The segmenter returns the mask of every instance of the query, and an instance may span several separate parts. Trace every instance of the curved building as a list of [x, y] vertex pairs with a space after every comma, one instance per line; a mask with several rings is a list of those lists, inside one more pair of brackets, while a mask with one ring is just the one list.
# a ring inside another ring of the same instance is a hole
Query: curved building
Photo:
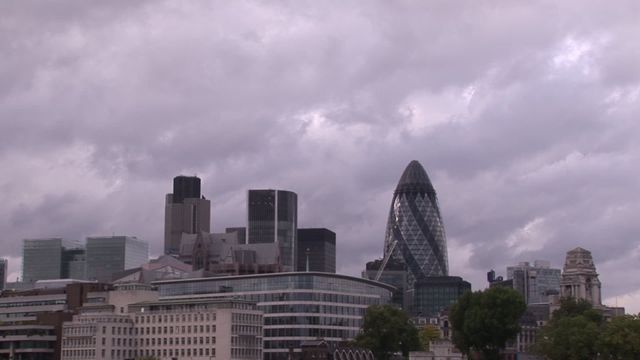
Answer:
[[407, 268], [408, 276], [407, 281], [410, 288], [414, 282], [428, 277], [448, 275], [448, 259], [445, 233], [435, 190], [427, 174], [421, 164], [414, 160], [407, 167], [404, 171], [395, 190], [391, 205], [385, 237], [385, 247], [384, 251], [385, 259], [391, 252], [391, 258], [405, 264]]
[[395, 287], [380, 282], [338, 274], [315, 272], [284, 272], [278, 273], [169, 280], [153, 282], [158, 288], [161, 301], [183, 301], [201, 298], [233, 298], [256, 302], [258, 310], [264, 311], [263, 360], [288, 360], [295, 353], [294, 359], [299, 359], [305, 342], [322, 339], [333, 348], [344, 342], [356, 337], [360, 330], [367, 307], [371, 305], [389, 304]]

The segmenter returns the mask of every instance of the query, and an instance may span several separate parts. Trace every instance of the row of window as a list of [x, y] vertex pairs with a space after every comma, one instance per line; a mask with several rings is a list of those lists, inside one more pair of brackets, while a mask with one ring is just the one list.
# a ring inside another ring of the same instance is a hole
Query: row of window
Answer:
[[207, 313], [194, 314], [190, 313], [184, 314], [172, 314], [144, 315], [135, 317], [135, 323], [149, 323], [153, 324], [157, 323], [192, 322], [202, 322], [206, 321], [207, 322], [216, 320], [216, 313], [207, 312]]
[[[179, 356], [183, 357], [200, 356], [208, 356], [215, 357], [216, 353], [215, 348], [190, 348], [186, 349], [166, 349], [128, 350], [113, 349], [109, 352], [112, 359], [128, 359], [146, 356], [159, 357], [170, 357]], [[62, 350], [62, 360], [81, 359], [85, 360], [90, 359], [96, 359], [96, 350], [92, 349], [81, 349], [79, 350]], [[103, 348], [100, 352], [100, 357], [97, 359], [105, 359], [107, 355], [107, 351]]]

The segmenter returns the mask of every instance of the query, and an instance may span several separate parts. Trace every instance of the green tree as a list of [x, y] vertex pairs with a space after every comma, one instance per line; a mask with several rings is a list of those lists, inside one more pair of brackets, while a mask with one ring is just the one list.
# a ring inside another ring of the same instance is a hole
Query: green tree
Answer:
[[576, 300], [572, 298], [561, 299], [560, 308], [554, 312], [551, 320], [541, 329], [536, 338], [536, 343], [533, 350], [548, 359], [553, 360], [583, 360], [596, 359], [598, 352], [597, 346], [603, 320], [601, 314], [592, 308], [591, 304], [583, 300]]
[[431, 341], [436, 340], [440, 338], [440, 331], [437, 326], [431, 325], [427, 325], [419, 330], [419, 337], [422, 347], [425, 351], [429, 351]]
[[371, 350], [377, 360], [388, 360], [395, 352], [401, 352], [404, 356], [408, 356], [409, 351], [413, 351], [420, 350], [420, 342], [417, 329], [409, 320], [408, 315], [403, 311], [395, 307], [388, 305], [372, 305], [367, 310], [364, 319], [360, 334], [356, 337], [355, 341], [357, 345]]
[[640, 317], [628, 315], [613, 318], [610, 322], [606, 324], [600, 336], [598, 343], [598, 348], [601, 358], [607, 360], [621, 359], [636, 360], [640, 359]]
[[526, 305], [521, 295], [513, 289], [502, 287], [494, 287], [484, 291], [468, 292], [463, 295], [451, 309], [450, 320], [453, 330], [452, 341], [462, 352], [469, 354], [473, 351], [480, 353], [483, 359], [488, 360], [498, 359], [500, 350], [504, 348], [507, 341], [514, 338], [520, 330], [519, 320], [526, 309]]

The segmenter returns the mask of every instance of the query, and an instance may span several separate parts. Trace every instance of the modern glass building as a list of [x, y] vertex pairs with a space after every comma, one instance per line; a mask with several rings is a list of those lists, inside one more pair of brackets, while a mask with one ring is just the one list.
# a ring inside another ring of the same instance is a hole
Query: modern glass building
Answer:
[[134, 237], [126, 236], [112, 236], [108, 237], [91, 237], [87, 238], [86, 249], [86, 275], [88, 280], [95, 280], [105, 282], [111, 281], [114, 273], [138, 267], [148, 262], [148, 244], [145, 242]]
[[29, 283], [34, 283], [39, 280], [43, 280], [58, 279], [76, 277], [82, 280], [82, 271], [76, 271], [77, 266], [85, 267], [82, 262], [79, 266], [76, 262], [81, 261], [84, 250], [79, 242], [58, 238], [49, 238], [45, 239], [25, 239], [23, 242], [22, 282]]
[[404, 171], [395, 190], [391, 204], [385, 237], [385, 244], [384, 253], [385, 257], [391, 252], [391, 258], [406, 264], [408, 272], [408, 285], [411, 289], [414, 281], [433, 276], [448, 276], [448, 261], [445, 231], [438, 204], [436, 193], [432, 184], [420, 162], [413, 160]]
[[331, 230], [324, 228], [307, 228], [305, 229], [298, 229], [297, 242], [297, 271], [308, 271], [327, 272], [336, 273], [336, 234]]
[[515, 266], [511, 266], [507, 267], [507, 276], [508, 280], [512, 280], [512, 284], [513, 288], [522, 294], [527, 304], [549, 303], [549, 295], [554, 294], [558, 294], [560, 291], [561, 269], [557, 268], [551, 268], [549, 261], [544, 261], [536, 260], [532, 266], [529, 262], [523, 262]]
[[335, 274], [314, 272], [292, 272], [265, 274], [161, 281], [152, 283], [158, 286], [161, 300], [221, 297], [230, 297], [247, 300], [257, 303], [258, 309], [264, 311], [264, 360], [280, 360], [289, 359], [289, 352], [300, 353], [302, 342], [322, 338], [326, 341], [335, 345], [346, 340], [353, 339], [359, 331], [367, 307], [374, 304], [385, 304], [390, 302], [395, 288], [386, 284], [370, 280]]
[[0, 258], [0, 290], [4, 290], [5, 287], [7, 282], [8, 260], [4, 258]]
[[429, 277], [416, 281], [413, 288], [408, 292], [409, 298], [412, 302], [409, 307], [412, 315], [428, 317], [435, 316], [443, 310], [447, 309], [452, 305], [466, 292], [471, 290], [471, 284], [460, 277], [454, 276], [440, 276], [438, 277]]
[[295, 270], [296, 264], [296, 251], [295, 247], [297, 240], [297, 194], [293, 192], [281, 190], [248, 190], [248, 215], [247, 244], [268, 243], [277, 243], [279, 251], [279, 261], [285, 270], [290, 271]]
[[201, 182], [200, 178], [193, 176], [181, 176], [173, 178], [173, 193], [167, 194], [165, 202], [165, 224], [164, 243], [165, 254], [178, 254], [180, 247], [180, 243], [183, 233], [192, 234], [196, 234], [210, 231], [210, 201], [204, 198], [201, 193]]

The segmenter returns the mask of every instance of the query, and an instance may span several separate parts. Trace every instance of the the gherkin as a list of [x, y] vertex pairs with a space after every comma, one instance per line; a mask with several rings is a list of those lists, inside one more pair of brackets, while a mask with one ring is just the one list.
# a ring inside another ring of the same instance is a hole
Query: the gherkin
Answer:
[[396, 188], [391, 205], [385, 237], [385, 257], [392, 251], [391, 258], [405, 264], [408, 274], [407, 280], [410, 287], [417, 280], [434, 276], [448, 276], [448, 261], [446, 239], [444, 228], [438, 204], [436, 193], [427, 174], [421, 164], [414, 160], [405, 169]]

